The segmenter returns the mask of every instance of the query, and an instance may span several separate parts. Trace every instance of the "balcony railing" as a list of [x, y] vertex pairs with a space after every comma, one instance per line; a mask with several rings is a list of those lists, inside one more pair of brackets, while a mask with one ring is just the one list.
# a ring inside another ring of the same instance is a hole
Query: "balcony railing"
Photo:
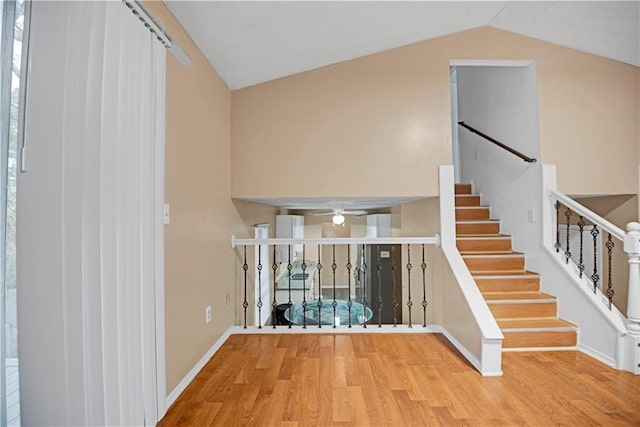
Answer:
[[427, 310], [429, 303], [427, 272], [430, 267], [427, 246], [439, 245], [439, 236], [432, 237], [398, 238], [242, 239], [233, 238], [231, 242], [239, 258], [240, 310], [239, 325], [245, 328], [253, 326], [259, 329], [268, 326], [272, 328], [346, 328], [391, 325], [413, 327], [415, 323], [427, 328]]

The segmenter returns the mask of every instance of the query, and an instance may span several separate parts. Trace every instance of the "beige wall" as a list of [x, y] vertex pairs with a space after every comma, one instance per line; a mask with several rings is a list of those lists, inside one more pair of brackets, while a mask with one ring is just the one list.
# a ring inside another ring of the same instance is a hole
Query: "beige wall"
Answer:
[[558, 165], [558, 184], [561, 191], [571, 194], [614, 194], [637, 193], [639, 148], [639, 68], [489, 27], [484, 27], [345, 62], [232, 92], [232, 194], [237, 197], [350, 196], [437, 196], [437, 165], [451, 163], [449, 61], [457, 59], [496, 59], [535, 60], [537, 64], [542, 161]]
[[[165, 201], [171, 204], [171, 223], [165, 227], [165, 304], [167, 393], [171, 392], [232, 323], [236, 314], [236, 284], [235, 255], [230, 246], [231, 233], [247, 238], [251, 222], [268, 222], [272, 209], [256, 205], [234, 205], [230, 197], [230, 92], [161, 1], [144, 3], [153, 15], [162, 19], [168, 31], [194, 61], [194, 67], [184, 68], [171, 56], [167, 55], [166, 144]], [[211, 324], [205, 325], [205, 306], [211, 304], [213, 309], [213, 318]]]

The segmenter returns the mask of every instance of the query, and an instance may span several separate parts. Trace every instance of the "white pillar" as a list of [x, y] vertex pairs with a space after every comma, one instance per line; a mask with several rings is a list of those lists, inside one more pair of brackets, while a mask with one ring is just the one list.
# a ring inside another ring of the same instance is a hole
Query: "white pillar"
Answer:
[[629, 333], [633, 335], [640, 335], [640, 223], [636, 222], [627, 223], [627, 233], [624, 242], [624, 251], [628, 254], [629, 260], [629, 282], [627, 312], [627, 317], [630, 322], [629, 327]]

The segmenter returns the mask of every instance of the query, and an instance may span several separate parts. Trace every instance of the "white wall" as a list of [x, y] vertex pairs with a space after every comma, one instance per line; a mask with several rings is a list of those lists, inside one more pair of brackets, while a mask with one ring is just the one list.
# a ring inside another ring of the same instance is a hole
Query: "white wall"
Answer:
[[[469, 125], [530, 157], [540, 158], [536, 72], [535, 64], [527, 66], [498, 67], [488, 66], [457, 66], [459, 119]], [[539, 222], [541, 203], [541, 167], [539, 163], [528, 163], [463, 128], [459, 127], [459, 136], [462, 182], [473, 182], [474, 190], [482, 195], [482, 203], [491, 207], [492, 217], [501, 219], [501, 231], [513, 235], [514, 249], [522, 251], [537, 250], [540, 245], [541, 234]], [[533, 215], [533, 222], [528, 221], [528, 215]]]

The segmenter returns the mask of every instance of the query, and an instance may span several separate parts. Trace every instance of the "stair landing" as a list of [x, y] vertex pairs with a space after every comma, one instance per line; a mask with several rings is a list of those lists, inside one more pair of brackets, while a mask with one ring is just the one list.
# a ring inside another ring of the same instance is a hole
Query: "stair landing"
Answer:
[[472, 193], [472, 187], [468, 184], [456, 184], [455, 191], [457, 246], [466, 264], [504, 335], [503, 351], [525, 350], [542, 350], [573, 349], [577, 342], [577, 326], [557, 316], [557, 299], [553, 296], [540, 292], [540, 277], [537, 273], [526, 270], [526, 255], [513, 251], [511, 237], [500, 233], [500, 222], [490, 216], [490, 207], [482, 206], [480, 197]]

